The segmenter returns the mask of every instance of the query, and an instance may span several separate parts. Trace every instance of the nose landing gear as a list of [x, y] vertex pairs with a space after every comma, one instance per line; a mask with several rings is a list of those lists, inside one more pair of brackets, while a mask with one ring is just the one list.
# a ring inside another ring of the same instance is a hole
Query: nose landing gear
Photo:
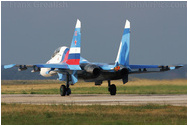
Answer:
[[69, 87], [69, 74], [67, 74], [67, 81], [66, 79], [67, 83], [66, 81], [66, 87], [65, 85], [61, 85], [60, 88], [60, 95], [63, 96], [67, 95], [68, 97], [71, 93], [71, 89]]
[[60, 95], [63, 96], [67, 95], [68, 97], [71, 93], [71, 90], [68, 86], [68, 89], [65, 85], [61, 85], [60, 88]]

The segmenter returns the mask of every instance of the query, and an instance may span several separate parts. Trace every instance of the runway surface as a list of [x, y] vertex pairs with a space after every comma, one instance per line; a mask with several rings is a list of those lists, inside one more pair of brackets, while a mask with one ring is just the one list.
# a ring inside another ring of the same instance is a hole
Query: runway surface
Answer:
[[56, 105], [60, 104], [69, 105], [73, 104], [78, 105], [93, 105], [97, 104], [104, 105], [132, 105], [151, 104], [171, 105], [180, 106], [187, 106], [187, 95], [136, 95], [138, 94], [133, 95], [129, 94], [118, 94], [115, 96], [111, 96], [107, 94], [72, 94], [69, 96], [61, 97], [63, 96], [57, 95], [29, 94], [2, 94], [1, 97], [1, 102], [6, 103], [12, 103], [31, 104], [56, 104]]

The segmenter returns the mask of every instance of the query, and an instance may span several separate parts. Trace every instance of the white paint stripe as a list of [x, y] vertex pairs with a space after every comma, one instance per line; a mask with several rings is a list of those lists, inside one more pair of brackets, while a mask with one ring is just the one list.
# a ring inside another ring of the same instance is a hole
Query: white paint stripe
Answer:
[[122, 46], [122, 42], [120, 42], [120, 44], [117, 57], [115, 62], [118, 62], [120, 54], [121, 46]]
[[72, 47], [71, 49], [70, 47], [70, 51], [69, 54], [74, 53], [80, 53], [80, 47]]
[[127, 20], [126, 19], [125, 28], [130, 28], [130, 22]]
[[81, 28], [81, 23], [79, 19], [77, 19], [76, 28]]

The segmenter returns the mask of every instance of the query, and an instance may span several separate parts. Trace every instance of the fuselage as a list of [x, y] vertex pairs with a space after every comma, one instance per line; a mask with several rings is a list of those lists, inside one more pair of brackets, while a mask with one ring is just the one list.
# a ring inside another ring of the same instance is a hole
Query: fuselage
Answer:
[[[100, 75], [95, 76], [89, 73], [84, 70], [85, 66], [89, 65], [87, 64], [93, 64], [91, 63], [90, 62], [83, 58], [81, 58], [80, 62], [80, 66], [82, 69], [82, 70], [77, 72], [78, 78], [81, 79], [82, 79], [86, 81], [97, 81], [108, 80], [108, 79], [112, 80], [121, 79], [122, 77], [120, 72], [107, 72], [103, 71]], [[50, 60], [47, 61], [46, 64], [62, 64], [66, 63], [66, 62], [68, 58], [69, 52], [69, 48], [65, 46], [62, 46], [55, 50]], [[53, 70], [50, 69], [52, 68], [41, 68], [40, 73], [42, 76], [46, 77], [50, 77], [58, 74], [59, 71]], [[105, 65], [102, 63], [97, 63], [97, 65]]]
[[[65, 63], [68, 57], [69, 48], [65, 46], [61, 46], [63, 47], [60, 47], [56, 49], [51, 57], [52, 58], [45, 63], [47, 64], [58, 64]], [[58, 73], [55, 71], [51, 71], [50, 70], [52, 69], [50, 68], [41, 68], [40, 73], [42, 76], [46, 77], [50, 77], [55, 75]], [[49, 71], [50, 71], [50, 72], [48, 74], [47, 72]]]
[[[77, 21], [71, 43], [70, 50], [68, 47], [64, 46], [60, 47], [54, 51], [54, 52], [50, 60], [47, 61], [46, 64], [21, 65], [13, 64], [5, 65], [4, 68], [6, 69], [11, 68], [15, 66], [19, 68], [17, 69], [20, 71], [26, 70], [28, 67], [33, 68], [32, 72], [39, 72], [40, 70], [40, 74], [45, 77], [50, 77], [56, 75], [58, 75], [60, 81], [66, 81], [66, 85], [61, 85], [60, 90], [60, 92], [61, 96], [70, 95], [71, 91], [69, 86], [70, 84], [74, 84], [78, 82], [78, 79], [82, 79], [85, 81], [95, 82], [95, 85], [101, 85], [104, 80], [108, 80], [108, 90], [112, 96], [116, 94], [116, 86], [109, 81], [113, 80], [122, 79], [123, 84], [127, 83], [128, 81], [128, 75], [131, 74], [145, 73], [158, 72], [162, 72], [175, 69], [182, 67], [182, 65], [175, 66], [141, 65], [129, 65], [129, 58], [130, 36], [130, 23], [127, 19], [126, 21], [122, 38], [120, 44], [118, 53], [114, 64], [100, 63], [92, 63], [83, 58], [80, 54], [81, 48], [81, 24], [80, 20], [77, 19]], [[148, 69], [156, 69], [154, 70], [149, 70], [148, 72]]]

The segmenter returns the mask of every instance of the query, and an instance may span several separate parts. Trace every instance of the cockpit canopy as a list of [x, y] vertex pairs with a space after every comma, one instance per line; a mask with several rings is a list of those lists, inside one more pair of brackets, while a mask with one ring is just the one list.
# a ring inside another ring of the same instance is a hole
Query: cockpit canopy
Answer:
[[60, 47], [56, 49], [51, 57], [52, 58], [58, 53], [60, 52], [61, 47]]

